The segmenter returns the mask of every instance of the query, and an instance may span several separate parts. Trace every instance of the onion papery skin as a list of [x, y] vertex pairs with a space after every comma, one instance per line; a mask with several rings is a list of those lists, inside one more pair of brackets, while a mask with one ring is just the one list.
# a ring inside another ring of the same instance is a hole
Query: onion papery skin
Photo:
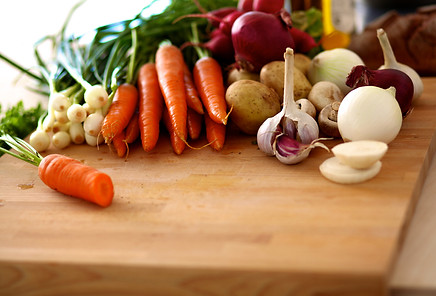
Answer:
[[405, 72], [395, 69], [389, 69], [369, 70], [366, 66], [360, 65], [353, 68], [349, 75], [348, 75], [346, 84], [351, 87], [354, 88], [371, 85], [387, 89], [392, 86], [395, 87], [395, 96], [400, 106], [403, 117], [407, 116], [412, 106], [412, 102], [414, 95], [414, 85], [412, 80]]
[[287, 47], [294, 48], [294, 41], [291, 34], [288, 30], [288, 26], [282, 21], [281, 16], [257, 11], [250, 11], [240, 16], [234, 23], [231, 32], [233, 45], [235, 52], [235, 60], [242, 69], [252, 72], [259, 72], [263, 65], [276, 60], [283, 60], [283, 54]]
[[309, 66], [308, 73], [308, 78], [312, 85], [313, 85], [321, 81], [329, 81], [335, 83], [341, 90], [343, 94], [347, 94], [352, 89], [346, 85], [346, 79], [352, 68], [358, 65], [364, 65], [363, 61], [357, 54], [350, 50], [343, 48], [334, 48], [336, 49], [326, 50], [316, 55], [312, 60]]
[[353, 90], [346, 95], [339, 106], [337, 122], [339, 131], [344, 141], [369, 140], [381, 141], [388, 144], [396, 138], [401, 128], [403, 119], [400, 107], [391, 89], [387, 90], [374, 86], [363, 86]]

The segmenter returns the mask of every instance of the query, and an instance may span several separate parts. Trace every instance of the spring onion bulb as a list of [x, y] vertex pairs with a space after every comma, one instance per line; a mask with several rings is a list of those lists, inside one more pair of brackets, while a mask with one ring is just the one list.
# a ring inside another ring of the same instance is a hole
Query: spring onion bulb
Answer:
[[100, 108], [97, 111], [89, 115], [85, 120], [83, 124], [84, 129], [86, 134], [88, 134], [91, 136], [97, 137], [99, 134], [101, 130], [102, 125], [104, 118], [104, 117]]
[[71, 142], [71, 139], [69, 133], [65, 131], [57, 131], [52, 137], [52, 142], [55, 147], [59, 149], [63, 149], [67, 147]]
[[398, 134], [401, 128], [403, 119], [401, 109], [398, 102], [395, 98], [395, 88], [391, 87], [386, 90], [382, 88], [374, 86], [363, 86], [353, 90], [346, 95], [340, 105], [337, 119], [339, 132], [344, 141], [371, 140], [381, 141], [387, 144], [394, 140]]
[[49, 134], [42, 129], [38, 128], [30, 135], [29, 142], [30, 145], [35, 148], [36, 151], [41, 152], [46, 150], [50, 146], [50, 142], [51, 142]]
[[104, 87], [101, 85], [94, 85], [85, 90], [84, 99], [86, 103], [87, 103], [93, 108], [99, 109], [106, 105], [106, 104], [108, 100], [108, 94]]

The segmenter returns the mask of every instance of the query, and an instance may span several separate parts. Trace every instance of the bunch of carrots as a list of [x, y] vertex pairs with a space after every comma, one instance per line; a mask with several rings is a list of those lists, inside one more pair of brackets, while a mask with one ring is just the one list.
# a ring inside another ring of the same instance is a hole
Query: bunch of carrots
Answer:
[[117, 88], [113, 101], [103, 122], [101, 133], [106, 143], [113, 145], [119, 157], [124, 157], [128, 149], [128, 145], [140, 137], [143, 149], [148, 152], [154, 149], [158, 141], [162, 121], [168, 132], [174, 153], [180, 155], [189, 144], [188, 139], [196, 140], [200, 137], [203, 123], [205, 127], [207, 139], [212, 148], [218, 151], [222, 149], [225, 141], [226, 125], [228, 116], [222, 72], [220, 64], [213, 58], [209, 56], [204, 56], [197, 61], [191, 71], [185, 60], [180, 48], [168, 42], [163, 42], [156, 51], [155, 60], [146, 63], [141, 66], [138, 73], [136, 85], [129, 83], [123, 83]]

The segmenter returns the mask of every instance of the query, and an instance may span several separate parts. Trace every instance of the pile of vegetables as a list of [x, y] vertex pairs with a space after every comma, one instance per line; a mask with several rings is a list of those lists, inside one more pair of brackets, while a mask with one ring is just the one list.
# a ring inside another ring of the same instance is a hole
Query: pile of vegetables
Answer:
[[[243, 133], [256, 136], [260, 150], [269, 155], [274, 155], [285, 164], [295, 164], [304, 160], [315, 146], [328, 149], [321, 141], [333, 138], [341, 138], [345, 141], [371, 140], [389, 144], [399, 132], [403, 118], [411, 111], [413, 101], [422, 91], [422, 81], [407, 66], [397, 64], [385, 32], [379, 30], [378, 34], [386, 62], [380, 69], [368, 69], [357, 54], [345, 48], [323, 50], [320, 41], [322, 30], [321, 19], [309, 27], [302, 21], [322, 15], [313, 10], [291, 14], [285, 10], [283, 0], [220, 0], [216, 1], [174, 0], [162, 13], [144, 17], [148, 7], [132, 19], [100, 27], [82, 36], [66, 36], [65, 31], [73, 11], [58, 34], [41, 39], [34, 47], [39, 73], [31, 73], [4, 56], [0, 57], [35, 79], [49, 98], [47, 112], [39, 118], [34, 132], [29, 136], [30, 147], [3, 131], [2, 140], [21, 150], [32, 159], [31, 163], [38, 165], [45, 160], [38, 154], [53, 145], [61, 150], [72, 143], [96, 146], [104, 143], [110, 146], [119, 157], [128, 157], [129, 145], [139, 140], [145, 153], [155, 149], [163, 125], [169, 134], [174, 154], [181, 155], [186, 147], [193, 148], [190, 142], [200, 138], [204, 126], [208, 146], [219, 152], [224, 147], [228, 123], [232, 121]], [[54, 50], [53, 59], [43, 60], [37, 47], [44, 42], [52, 42]], [[382, 129], [376, 128], [380, 124], [390, 127]]]

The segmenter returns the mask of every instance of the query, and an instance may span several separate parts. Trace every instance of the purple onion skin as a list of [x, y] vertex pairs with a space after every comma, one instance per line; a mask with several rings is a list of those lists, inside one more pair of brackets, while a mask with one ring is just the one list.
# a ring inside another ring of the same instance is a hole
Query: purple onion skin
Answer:
[[392, 69], [369, 70], [365, 65], [358, 65], [353, 67], [351, 71], [347, 76], [346, 85], [354, 89], [361, 86], [368, 86], [368, 85], [380, 87], [386, 89], [392, 86], [396, 88], [396, 99], [400, 106], [404, 118], [411, 110], [414, 91], [413, 82], [409, 76], [400, 70]]
[[241, 68], [253, 72], [259, 72], [263, 65], [276, 60], [283, 60], [284, 53], [287, 47], [294, 48], [295, 46], [293, 38], [288, 29], [291, 24], [286, 24], [281, 14], [273, 14], [257, 11], [250, 11], [237, 18], [232, 27], [231, 33], [233, 45], [235, 52], [235, 59]]

